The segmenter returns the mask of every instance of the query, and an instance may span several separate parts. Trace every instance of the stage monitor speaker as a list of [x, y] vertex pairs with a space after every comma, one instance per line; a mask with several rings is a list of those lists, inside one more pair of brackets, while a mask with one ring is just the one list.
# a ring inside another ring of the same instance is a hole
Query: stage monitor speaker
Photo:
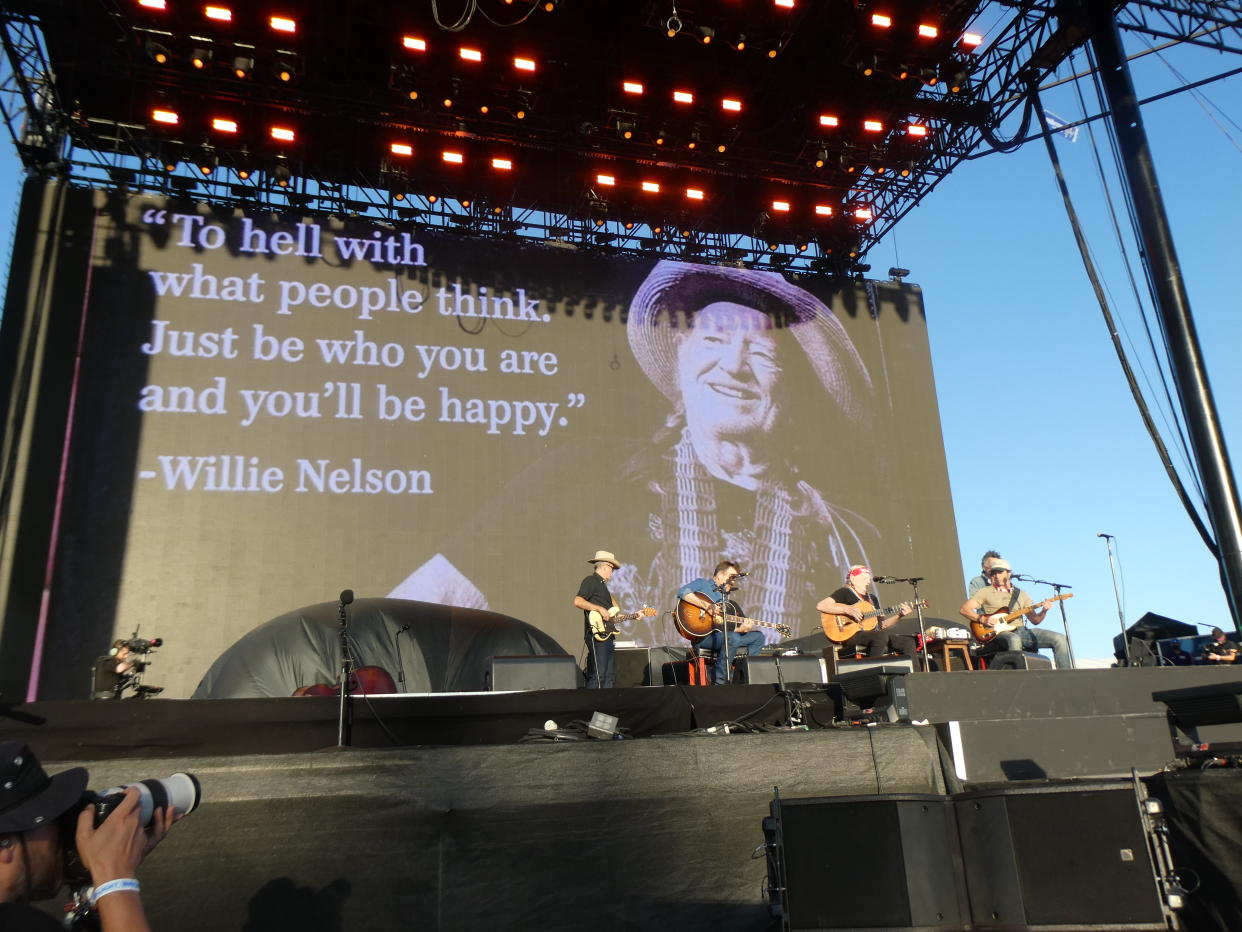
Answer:
[[617, 688], [663, 685], [661, 671], [663, 664], [684, 660], [686, 656], [686, 648], [682, 647], [659, 646], [661, 647], [650, 647], [617, 648], [614, 653], [616, 676], [615, 684]]
[[884, 795], [772, 801], [770, 818], [764, 823], [770, 853], [768, 886], [773, 911], [780, 914], [783, 930], [906, 929], [946, 930], [963, 928], [968, 909], [950, 799], [941, 796], [896, 794]]
[[579, 671], [574, 657], [566, 655], [544, 656], [493, 656], [491, 664], [488, 688], [494, 691], [514, 691], [548, 689], [574, 689], [578, 687]]
[[1053, 668], [1052, 660], [1040, 654], [1026, 651], [998, 651], [990, 656], [987, 660], [987, 670], [1045, 670]]
[[903, 656], [854, 659], [840, 659], [836, 661], [836, 675], [860, 672], [882, 667], [901, 668], [908, 673], [914, 672], [914, 662], [910, 659]]
[[[819, 657], [807, 656], [790, 656], [786, 657], [764, 656], [745, 656], [737, 659], [735, 663], [735, 682], [747, 684], [779, 684], [781, 675], [786, 683], [815, 683], [822, 684], [827, 682], [827, 675], [823, 660]], [[778, 661], [780, 676], [778, 676]]]
[[976, 930], [1081, 929], [1166, 929], [1166, 918], [1133, 785], [1119, 781], [1090, 787], [1077, 784], [1008, 789], [957, 794], [954, 800], [969, 893], [971, 918]]

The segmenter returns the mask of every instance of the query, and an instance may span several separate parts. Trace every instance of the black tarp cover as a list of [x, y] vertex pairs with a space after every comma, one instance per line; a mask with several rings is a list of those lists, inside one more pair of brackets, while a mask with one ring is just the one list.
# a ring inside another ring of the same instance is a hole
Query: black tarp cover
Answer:
[[[364, 597], [352, 603], [349, 630], [356, 663], [382, 667], [392, 675], [401, 692], [440, 692], [486, 690], [491, 657], [521, 655], [566, 655], [566, 651], [551, 637], [523, 621], [498, 613], [409, 600]], [[336, 682], [340, 663], [339, 603], [327, 602], [301, 608], [273, 619], [251, 630], [216, 659], [194, 692], [194, 699], [288, 697], [300, 686]]]

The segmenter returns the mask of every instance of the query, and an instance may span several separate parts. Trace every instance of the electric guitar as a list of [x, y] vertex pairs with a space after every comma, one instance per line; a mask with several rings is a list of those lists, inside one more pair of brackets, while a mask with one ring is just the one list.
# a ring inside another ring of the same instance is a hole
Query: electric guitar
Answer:
[[[688, 600], [679, 600], [674, 616], [676, 626], [680, 634], [688, 640], [695, 641], [709, 634], [713, 629], [721, 626], [720, 617]], [[789, 637], [792, 631], [788, 625], [763, 621], [739, 616], [729, 616], [728, 622], [731, 630], [738, 625], [749, 624], [754, 627], [773, 629], [783, 638]]]
[[619, 632], [617, 626], [620, 622], [636, 620], [643, 617], [650, 617], [657, 614], [657, 609], [645, 606], [641, 609], [632, 613], [620, 614], [614, 606], [613, 613], [606, 617], [597, 611], [591, 611], [588, 616], [590, 628], [593, 637], [596, 641], [603, 642], [613, 639]]
[[[842, 643], [852, 637], [860, 630], [867, 631], [873, 630], [881, 617], [900, 613], [900, 605], [875, 610], [869, 600], [860, 598], [859, 606], [865, 606], [873, 610], [863, 612], [859, 621], [847, 616], [821, 612], [821, 623], [825, 636], [835, 643]], [[928, 600], [921, 600], [916, 603], [912, 602], [908, 603], [912, 609], [919, 607], [926, 608], [929, 604]]]
[[[1042, 601], [1026, 608], [1007, 614], [1003, 610], [978, 621], [971, 621], [970, 625], [975, 638], [982, 643], [990, 640], [1000, 633], [1017, 629], [1023, 625], [1012, 623], [1026, 614], [1041, 608]], [[1073, 597], [1074, 593], [1066, 593], [1048, 599], [1047, 601], [1057, 601]]]

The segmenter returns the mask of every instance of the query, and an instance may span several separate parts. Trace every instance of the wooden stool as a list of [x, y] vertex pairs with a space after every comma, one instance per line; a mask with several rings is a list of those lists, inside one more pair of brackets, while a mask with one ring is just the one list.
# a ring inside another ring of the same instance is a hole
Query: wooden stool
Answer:
[[941, 672], [951, 672], [951, 652], [958, 651], [966, 669], [970, 671], [974, 670], [970, 650], [970, 641], [966, 639], [940, 639], [930, 644], [931, 649], [939, 654]]

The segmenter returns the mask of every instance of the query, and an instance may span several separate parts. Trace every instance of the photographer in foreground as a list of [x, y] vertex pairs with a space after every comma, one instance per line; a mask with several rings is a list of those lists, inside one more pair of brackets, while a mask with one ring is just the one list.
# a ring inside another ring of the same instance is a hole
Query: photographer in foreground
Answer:
[[65, 883], [66, 843], [75, 849], [94, 886], [93, 897], [103, 932], [145, 932], [149, 930], [135, 877], [138, 865], [167, 833], [174, 819], [172, 806], [154, 811], [149, 829], [142, 826], [139, 811], [139, 791], [131, 787], [99, 827], [95, 826], [95, 805], [84, 800], [89, 773], [80, 766], [49, 777], [29, 747], [17, 741], [0, 741], [0, 927], [7, 931], [62, 929], [61, 924], [26, 904], [53, 897]]

